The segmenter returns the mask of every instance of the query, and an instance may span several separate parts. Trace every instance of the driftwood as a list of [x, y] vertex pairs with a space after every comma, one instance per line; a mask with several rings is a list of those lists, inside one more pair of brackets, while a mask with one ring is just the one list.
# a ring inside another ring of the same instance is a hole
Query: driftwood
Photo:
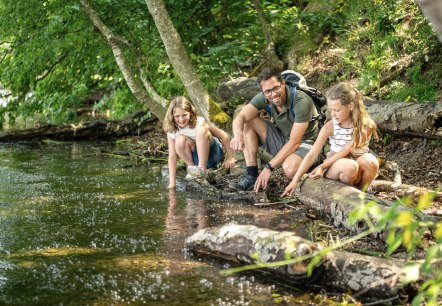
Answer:
[[92, 140], [96, 139], [103, 140], [107, 140], [132, 135], [139, 135], [156, 129], [157, 122], [157, 118], [146, 119], [142, 119], [146, 112], [139, 112], [121, 121], [114, 121], [100, 120], [75, 124], [65, 125], [43, 125], [28, 129], [8, 131], [0, 133], [0, 142], [25, 141], [29, 141], [47, 139], [63, 140], [67, 141], [72, 140]]
[[[402, 261], [384, 259], [342, 251], [334, 251], [326, 254], [315, 267], [311, 276], [307, 276], [307, 266], [310, 260], [303, 257], [303, 261], [282, 265], [274, 265], [258, 270], [262, 272], [267, 272], [287, 282], [306, 285], [318, 285], [330, 290], [338, 290], [342, 292], [350, 292], [355, 297], [363, 301], [389, 301], [396, 300], [400, 294], [404, 294], [407, 288], [402, 284], [403, 276], [401, 269], [404, 265]], [[242, 264], [267, 264], [312, 254], [321, 249], [320, 245], [296, 236], [290, 232], [280, 232], [249, 225], [228, 224], [223, 226], [203, 229], [197, 232], [185, 240], [185, 247], [196, 252], [219, 257]]]
[[[360, 205], [365, 205], [371, 202], [376, 202], [381, 212], [387, 212], [393, 204], [391, 201], [379, 198], [374, 195], [362, 192], [358, 189], [336, 180], [332, 180], [324, 178], [314, 179], [307, 178], [299, 183], [296, 195], [297, 200], [304, 205], [328, 216], [332, 219], [333, 225], [337, 227], [342, 226], [354, 233], [360, 233], [366, 231], [370, 225], [366, 220], [360, 220], [356, 223], [349, 222], [349, 215], [354, 209]], [[192, 192], [196, 192], [200, 195], [210, 199], [241, 200], [251, 202], [258, 206], [263, 206], [270, 205], [274, 203], [281, 203], [281, 206], [290, 207], [286, 202], [270, 201], [273, 195], [263, 191], [256, 193], [252, 191], [237, 191], [229, 189], [220, 189], [211, 184], [206, 180], [195, 179], [186, 182], [186, 190]], [[423, 213], [419, 213], [415, 216], [420, 220], [437, 222], [441, 220], [438, 216], [428, 215]], [[371, 235], [383, 240], [386, 236], [386, 232], [381, 228], [380, 231]], [[377, 224], [379, 220], [377, 215], [368, 215], [368, 219], [371, 224]], [[274, 185], [281, 185], [278, 180], [284, 180], [283, 176], [272, 177]], [[422, 188], [418, 189], [414, 189], [416, 196], [428, 190]], [[397, 209], [401, 211], [409, 210], [410, 209], [402, 206]], [[380, 184], [375, 183], [375, 189], [380, 188]], [[281, 193], [283, 189], [275, 191]], [[219, 177], [214, 180], [220, 180]]]

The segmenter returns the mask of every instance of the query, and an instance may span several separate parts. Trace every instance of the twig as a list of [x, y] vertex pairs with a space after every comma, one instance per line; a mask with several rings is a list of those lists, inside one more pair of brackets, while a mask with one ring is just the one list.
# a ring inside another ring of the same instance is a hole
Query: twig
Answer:
[[291, 205], [285, 204], [284, 203], [283, 207], [290, 208], [290, 209], [294, 209], [294, 210], [297, 208]]
[[393, 177], [394, 186], [397, 187], [402, 184], [402, 179], [400, 169], [396, 162], [387, 161], [384, 166], [385, 169], [389, 171], [393, 172], [394, 178]]
[[266, 206], [281, 205], [281, 204], [294, 208], [294, 207], [287, 204], [288, 203], [294, 203], [298, 202], [295, 200], [291, 200], [293, 201], [282, 201], [278, 202], [264, 203], [255, 203], [254, 206]]

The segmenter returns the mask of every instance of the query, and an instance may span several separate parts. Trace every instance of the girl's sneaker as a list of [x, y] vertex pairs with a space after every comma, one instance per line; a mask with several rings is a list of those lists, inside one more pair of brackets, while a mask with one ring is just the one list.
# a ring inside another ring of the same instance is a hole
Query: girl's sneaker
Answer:
[[190, 180], [198, 178], [205, 178], [206, 176], [205, 171], [200, 167], [198, 167], [194, 165], [190, 165], [188, 166], [187, 167], [187, 174], [185, 178], [186, 180]]

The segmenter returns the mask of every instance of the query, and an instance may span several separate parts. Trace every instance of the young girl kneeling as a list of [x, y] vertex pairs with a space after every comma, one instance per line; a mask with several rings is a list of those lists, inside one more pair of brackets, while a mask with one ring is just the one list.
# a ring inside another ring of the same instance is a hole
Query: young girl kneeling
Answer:
[[215, 126], [207, 124], [203, 117], [199, 117], [196, 109], [192, 103], [182, 95], [173, 99], [168, 108], [163, 124], [163, 128], [167, 133], [169, 155], [168, 159], [169, 175], [169, 184], [168, 188], [176, 188], [176, 175], [177, 161], [178, 155], [188, 165], [187, 170], [188, 174], [186, 178], [204, 176], [207, 169], [216, 167], [224, 158], [222, 144], [226, 151], [227, 156], [223, 163], [224, 168], [230, 168], [234, 166], [234, 156], [233, 151], [230, 147], [229, 138], [228, 134]]
[[303, 160], [298, 169], [292, 181], [285, 189], [282, 196], [292, 196], [296, 189], [298, 183], [301, 178], [316, 161], [328, 138], [330, 143], [330, 150], [324, 162], [310, 172], [309, 177], [314, 178], [324, 177], [341, 181], [349, 185], [355, 186], [362, 190], [366, 190], [369, 186], [376, 176], [379, 166], [378, 162], [375, 156], [369, 152], [368, 146], [372, 135], [378, 136], [376, 128], [376, 124], [370, 117], [365, 108], [361, 93], [350, 85], [345, 83], [339, 83], [330, 89], [327, 95], [327, 103], [332, 119], [323, 126], [312, 148]]

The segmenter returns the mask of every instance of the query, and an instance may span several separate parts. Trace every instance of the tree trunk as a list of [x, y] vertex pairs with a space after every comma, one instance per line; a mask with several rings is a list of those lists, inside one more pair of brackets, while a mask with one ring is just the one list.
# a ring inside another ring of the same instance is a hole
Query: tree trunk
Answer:
[[152, 17], [159, 32], [169, 58], [178, 75], [186, 88], [191, 99], [202, 116], [209, 122], [214, 122], [218, 124], [225, 124], [225, 118], [229, 116], [224, 113], [210, 97], [208, 92], [200, 80], [183, 45], [179, 34], [176, 30], [171, 20], [164, 3], [163, 0], [145, 0]]
[[0, 142], [27, 141], [35, 141], [45, 139], [51, 139], [67, 141], [76, 140], [92, 140], [96, 139], [103, 140], [109, 140], [129, 136], [140, 135], [157, 129], [157, 118], [148, 119], [140, 123], [138, 120], [144, 116], [146, 112], [139, 112], [120, 122], [101, 120], [83, 123], [66, 125], [45, 125], [29, 129], [13, 131], [8, 131], [0, 133]]
[[[258, 271], [270, 273], [280, 279], [297, 284], [319, 285], [328, 289], [343, 292], [351, 292], [354, 297], [365, 302], [374, 301], [389, 301], [396, 300], [406, 287], [402, 284], [403, 276], [401, 269], [404, 265], [401, 261], [389, 260], [342, 251], [335, 251], [326, 254], [315, 267], [311, 276], [307, 276], [307, 266], [310, 260], [306, 260], [286, 265], [275, 266], [259, 269]], [[228, 224], [223, 226], [203, 229], [197, 232], [185, 240], [185, 247], [197, 252], [219, 257], [242, 264], [261, 264], [272, 263], [315, 253], [322, 248], [320, 245], [296, 236], [290, 232], [280, 232], [249, 225]]]
[[423, 104], [419, 103], [410, 103], [383, 101], [365, 100], [367, 110], [372, 118], [377, 124], [380, 131], [406, 136], [423, 137], [434, 139], [442, 139], [442, 102], [435, 102]]
[[263, 52], [265, 60], [267, 61], [267, 66], [268, 66], [282, 70], [283, 68], [283, 62], [279, 58], [276, 53], [275, 46], [271, 33], [271, 27], [266, 18], [263, 10], [261, 4], [260, 0], [252, 0], [258, 15], [263, 31], [267, 43], [266, 47]]
[[102, 21], [88, 0], [79, 0], [86, 14], [93, 24], [107, 40], [108, 43], [111, 47], [116, 61], [131, 91], [138, 100], [143, 103], [146, 103], [154, 114], [161, 120], [165, 117], [166, 109], [165, 101], [163, 99], [157, 100], [152, 100], [147, 93], [140, 82], [140, 80], [136, 78], [131, 66], [125, 56], [123, 51], [122, 46], [130, 47], [130, 44], [114, 34]]
[[438, 0], [416, 0], [424, 14], [432, 24], [440, 42], [442, 43], [442, 1]]

